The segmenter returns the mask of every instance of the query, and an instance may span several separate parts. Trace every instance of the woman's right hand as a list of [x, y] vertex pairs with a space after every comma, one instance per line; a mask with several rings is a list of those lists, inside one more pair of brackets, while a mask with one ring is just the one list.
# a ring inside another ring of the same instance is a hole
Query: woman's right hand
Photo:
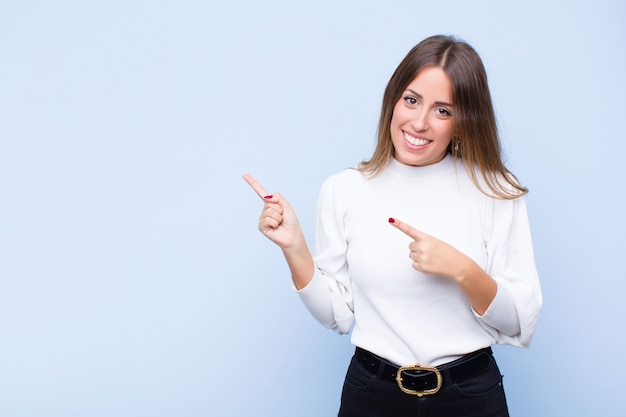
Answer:
[[254, 190], [264, 202], [264, 206], [259, 220], [258, 227], [261, 232], [268, 238], [279, 246], [284, 250], [288, 250], [303, 243], [304, 237], [299, 222], [293, 209], [286, 199], [281, 194], [269, 194], [262, 185], [249, 174], [244, 174], [243, 178]]
[[313, 277], [315, 268], [314, 262], [306, 243], [305, 238], [294, 211], [290, 204], [279, 194], [270, 195], [261, 184], [248, 174], [244, 174], [243, 178], [255, 191], [264, 202], [264, 206], [259, 221], [258, 227], [261, 232], [281, 248], [291, 272], [292, 277], [295, 287], [299, 290], [307, 286]]

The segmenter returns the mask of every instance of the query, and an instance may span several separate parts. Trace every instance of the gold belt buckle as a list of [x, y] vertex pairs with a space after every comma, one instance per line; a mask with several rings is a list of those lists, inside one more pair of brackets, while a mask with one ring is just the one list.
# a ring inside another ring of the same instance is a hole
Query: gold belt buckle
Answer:
[[[442, 377], [440, 371], [435, 367], [428, 366], [424, 366], [417, 364], [416, 365], [400, 367], [397, 373], [396, 377], [396, 381], [399, 387], [404, 393], [421, 397], [425, 395], [431, 395], [437, 393], [440, 389], [442, 385]], [[402, 373], [407, 371], [424, 371], [433, 372], [436, 376], [437, 381], [437, 385], [435, 388], [426, 390], [415, 390], [404, 387], [403, 382]]]

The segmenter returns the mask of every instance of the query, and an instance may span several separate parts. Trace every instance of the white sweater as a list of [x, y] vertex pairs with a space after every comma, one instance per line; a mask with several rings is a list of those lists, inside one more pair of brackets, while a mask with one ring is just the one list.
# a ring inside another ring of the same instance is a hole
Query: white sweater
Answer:
[[[340, 333], [348, 333], [353, 324], [352, 343], [400, 365], [415, 364], [438, 365], [494, 343], [502, 343], [527, 347], [534, 332], [542, 305], [542, 296], [534, 259], [531, 237], [524, 198], [505, 200], [490, 198], [477, 189], [460, 162], [449, 155], [439, 163], [424, 167], [406, 166], [393, 159], [379, 176], [370, 179], [355, 169], [344, 170], [327, 179], [320, 192], [316, 221], [315, 272], [313, 280], [298, 293], [311, 314], [323, 325]], [[388, 223], [389, 217], [394, 217], [453, 246], [470, 257], [499, 284], [496, 297], [482, 317], [477, 314], [454, 282], [446, 277], [425, 274], [413, 269], [408, 247], [411, 239]]]

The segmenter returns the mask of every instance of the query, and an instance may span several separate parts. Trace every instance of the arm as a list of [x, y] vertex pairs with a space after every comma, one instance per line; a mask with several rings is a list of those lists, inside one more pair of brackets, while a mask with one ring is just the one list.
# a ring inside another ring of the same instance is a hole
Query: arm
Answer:
[[[492, 229], [487, 236], [486, 246], [488, 259], [486, 270], [497, 283], [499, 288], [498, 295], [487, 311], [478, 319], [484, 328], [494, 336], [498, 342], [525, 347], [529, 345], [537, 325], [542, 305], [542, 294], [534, 257], [531, 234], [525, 200], [522, 196], [513, 200], [493, 200], [490, 222]], [[516, 333], [505, 330], [511, 328], [511, 315], [515, 318]]]
[[542, 303], [540, 286], [535, 266], [529, 227], [525, 205], [523, 198], [512, 200], [494, 200], [488, 222], [490, 229], [486, 239], [486, 247], [488, 262], [485, 270], [467, 256], [451, 246], [410, 226], [390, 217], [390, 223], [413, 239], [409, 247], [413, 267], [421, 272], [444, 276], [456, 282], [469, 301], [481, 326], [499, 342], [519, 346], [528, 346], [536, 327]]
[[286, 260], [291, 273], [293, 282], [296, 289], [300, 290], [304, 288], [309, 284], [313, 277], [315, 268], [313, 259], [308, 248], [304, 236], [300, 239], [297, 239], [293, 246], [282, 248], [283, 254]]
[[450, 277], [457, 283], [477, 314], [483, 315], [491, 304], [496, 296], [498, 290], [498, 286], [495, 280], [488, 275], [484, 270], [469, 257], [459, 252], [458, 259], [458, 270]]
[[491, 277], [473, 260], [450, 245], [434, 237], [420, 231], [407, 224], [390, 217], [390, 223], [413, 239], [409, 246], [409, 256], [413, 263], [413, 268], [424, 273], [444, 276], [455, 281], [469, 301], [473, 309], [480, 315], [484, 314], [496, 296], [498, 288], [496, 281]]
[[347, 245], [343, 236], [343, 223], [335, 199], [334, 188], [329, 180], [324, 184], [318, 204], [316, 233], [317, 255], [314, 262], [293, 209], [280, 194], [269, 195], [263, 187], [249, 175], [243, 175], [246, 181], [264, 201], [264, 207], [259, 220], [259, 230], [281, 248], [291, 272], [294, 286], [306, 307], [316, 320], [326, 327], [342, 334], [348, 333], [354, 320], [353, 314], [351, 286], [345, 256]]

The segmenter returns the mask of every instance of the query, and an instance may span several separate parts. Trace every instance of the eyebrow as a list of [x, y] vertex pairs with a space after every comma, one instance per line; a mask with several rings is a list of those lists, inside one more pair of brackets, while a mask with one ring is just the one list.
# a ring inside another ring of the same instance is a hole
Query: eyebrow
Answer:
[[[453, 104], [447, 102], [437, 101], [433, 104], [439, 105], [451, 107], [453, 107]], [[423, 96], [415, 91], [409, 88], [407, 88], [407, 91], [411, 92], [414, 95], [420, 98], [421, 99], [423, 99]]]

